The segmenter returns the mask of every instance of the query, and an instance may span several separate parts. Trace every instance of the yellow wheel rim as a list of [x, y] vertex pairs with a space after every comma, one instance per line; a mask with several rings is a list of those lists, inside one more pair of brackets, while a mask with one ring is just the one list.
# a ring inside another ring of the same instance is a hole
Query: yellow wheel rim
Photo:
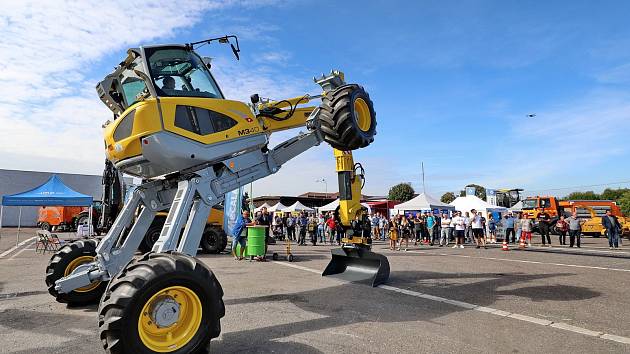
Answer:
[[[94, 256], [80, 256], [69, 263], [64, 272], [64, 277], [69, 275], [79, 266], [83, 264], [90, 263], [94, 261]], [[75, 292], [83, 293], [92, 291], [100, 285], [102, 281], [98, 281], [86, 286], [72, 290]]]
[[[140, 338], [146, 347], [151, 350], [157, 352], [171, 352], [180, 349], [188, 343], [197, 332], [200, 326], [202, 317], [202, 306], [199, 297], [191, 290], [182, 286], [173, 286], [159, 291], [150, 298], [145, 304], [139, 316], [138, 323], [138, 331]], [[155, 322], [154, 316], [158, 306], [170, 306], [175, 305], [176, 302], [178, 307], [178, 314], [177, 318], [171, 321], [175, 322], [167, 326], [160, 327]]]
[[354, 115], [358, 126], [361, 130], [365, 132], [369, 131], [371, 124], [371, 116], [369, 107], [365, 100], [361, 98], [357, 98], [354, 102]]

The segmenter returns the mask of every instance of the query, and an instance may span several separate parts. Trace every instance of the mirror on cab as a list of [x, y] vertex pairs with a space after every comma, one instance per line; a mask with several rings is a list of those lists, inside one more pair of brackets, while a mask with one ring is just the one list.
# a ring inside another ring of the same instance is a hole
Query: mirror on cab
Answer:
[[203, 64], [209, 69], [211, 69], [211, 64], [212, 58], [210, 57], [203, 57], [202, 60]]

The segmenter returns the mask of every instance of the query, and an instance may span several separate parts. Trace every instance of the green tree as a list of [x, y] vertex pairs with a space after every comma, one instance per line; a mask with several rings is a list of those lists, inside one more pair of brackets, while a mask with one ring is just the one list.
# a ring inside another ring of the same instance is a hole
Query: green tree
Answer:
[[628, 190], [622, 195], [620, 197], [617, 201], [617, 202], [621, 209], [623, 214], [627, 216], [630, 216], [630, 190]]
[[442, 195], [441, 200], [444, 203], [450, 203], [456, 199], [456, 197], [454, 193], [452, 192], [447, 192]]
[[[486, 191], [485, 187], [475, 184], [469, 184], [465, 186], [468, 187], [475, 187], [475, 196], [483, 200], [486, 200]], [[466, 194], [465, 190], [463, 190], [460, 192], [460, 196], [465, 196]]]
[[577, 191], [571, 193], [564, 198], [566, 200], [597, 200], [601, 199], [601, 195], [598, 194], [592, 191], [587, 191], [583, 192]]
[[400, 183], [390, 188], [388, 195], [388, 200], [404, 202], [409, 200], [413, 198], [415, 193], [414, 189], [409, 182], [405, 183]]
[[625, 193], [630, 192], [630, 188], [622, 188], [616, 189], [606, 188], [601, 195], [601, 198], [607, 200], [611, 200], [616, 201], [620, 199]]

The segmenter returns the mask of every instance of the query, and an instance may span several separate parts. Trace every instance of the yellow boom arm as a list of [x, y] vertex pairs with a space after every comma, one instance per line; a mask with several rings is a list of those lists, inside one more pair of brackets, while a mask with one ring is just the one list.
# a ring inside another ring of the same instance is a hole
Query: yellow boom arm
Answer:
[[[365, 208], [361, 205], [362, 190], [361, 192], [364, 177], [362, 172], [358, 173], [353, 158], [352, 151], [343, 151], [333, 148], [336, 161], [336, 170], [338, 174], [339, 194], [340, 201], [338, 213], [339, 213], [339, 219], [343, 225], [347, 227], [351, 226], [354, 220], [359, 220], [363, 221], [364, 213]], [[347, 237], [342, 240], [343, 243], [364, 244], [368, 244], [367, 237]]]

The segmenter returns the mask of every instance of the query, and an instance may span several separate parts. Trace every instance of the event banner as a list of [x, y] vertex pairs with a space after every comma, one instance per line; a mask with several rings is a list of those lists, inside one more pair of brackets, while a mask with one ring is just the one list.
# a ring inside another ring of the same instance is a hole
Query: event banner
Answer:
[[241, 212], [242, 206], [242, 200], [243, 188], [241, 187], [225, 194], [224, 203], [224, 230], [226, 234], [231, 235], [231, 231], [238, 217]]

